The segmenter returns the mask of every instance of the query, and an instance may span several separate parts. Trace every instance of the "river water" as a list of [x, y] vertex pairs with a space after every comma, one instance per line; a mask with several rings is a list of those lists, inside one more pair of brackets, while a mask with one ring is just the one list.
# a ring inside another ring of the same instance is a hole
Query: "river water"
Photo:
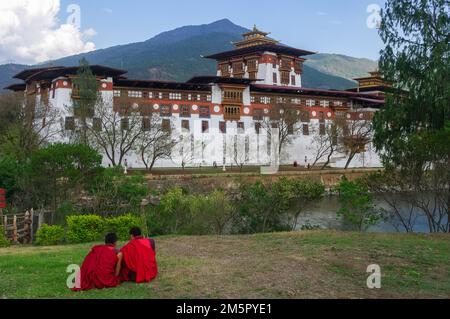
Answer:
[[[300, 215], [298, 223], [299, 224], [298, 228], [300, 229], [302, 225], [308, 224], [320, 226], [323, 229], [328, 229], [346, 231], [350, 231], [355, 230], [354, 226], [348, 222], [343, 217], [338, 218], [336, 214], [340, 207], [337, 196], [325, 196], [321, 202], [310, 208]], [[401, 232], [405, 232], [404, 228], [395, 229], [396, 220], [381, 220], [376, 226], [371, 227], [368, 231], [371, 232], [382, 232], [386, 233]], [[428, 233], [429, 231], [427, 221], [425, 217], [418, 214], [415, 222], [414, 231], [418, 233]], [[381, 212], [385, 205], [382, 200], [375, 198], [375, 209]]]

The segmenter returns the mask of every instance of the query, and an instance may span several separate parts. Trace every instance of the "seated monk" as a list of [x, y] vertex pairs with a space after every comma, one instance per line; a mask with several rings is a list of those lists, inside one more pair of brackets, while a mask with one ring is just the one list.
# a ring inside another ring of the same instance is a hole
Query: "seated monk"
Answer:
[[158, 270], [156, 261], [155, 244], [154, 240], [150, 239], [144, 238], [140, 229], [138, 228], [132, 228], [130, 232], [131, 241], [120, 250], [118, 256], [121, 266], [120, 275], [121, 281], [132, 281], [138, 283], [150, 282], [152, 280], [157, 276]]
[[94, 246], [83, 262], [80, 272], [80, 287], [72, 289], [74, 291], [84, 291], [94, 289], [99, 289], [117, 287], [120, 283], [119, 277], [120, 267], [116, 246], [118, 239], [116, 234], [111, 233], [106, 235], [105, 240], [105, 245]]

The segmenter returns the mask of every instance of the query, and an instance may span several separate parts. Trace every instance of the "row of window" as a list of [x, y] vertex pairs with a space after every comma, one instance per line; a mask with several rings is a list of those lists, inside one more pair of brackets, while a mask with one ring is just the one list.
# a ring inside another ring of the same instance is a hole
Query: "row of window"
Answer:
[[343, 101], [334, 101], [324, 100], [316, 101], [318, 100], [309, 99], [303, 100], [299, 98], [291, 98], [291, 99], [283, 97], [271, 98], [272, 97], [263, 96], [259, 97], [251, 96], [251, 103], [270, 104], [274, 102], [277, 104], [288, 104], [286, 103], [301, 105], [304, 101], [306, 106], [311, 107], [315, 106], [320, 105], [320, 107], [330, 107], [331, 105], [336, 106], [343, 106]]
[[[74, 117], [65, 117], [65, 130], [74, 131], [76, 126]], [[150, 118], [144, 117], [142, 120], [142, 131], [148, 131], [151, 129], [151, 125]], [[94, 130], [98, 131], [102, 131], [102, 124], [101, 119], [97, 118], [93, 118], [93, 126]], [[121, 119], [121, 129], [125, 131], [129, 130], [130, 124], [128, 118], [125, 117]], [[162, 119], [162, 128], [166, 131], [171, 131], [171, 123], [170, 119]], [[227, 133], [227, 122], [223, 121], [219, 121], [219, 129], [220, 133], [225, 134]], [[190, 131], [190, 120], [181, 120], [181, 126], [184, 131]], [[310, 124], [306, 124], [302, 124], [302, 129], [303, 135], [307, 136], [310, 135]], [[207, 133], [209, 130], [209, 121], [202, 121], [202, 133]], [[243, 133], [245, 130], [245, 126], [244, 122], [238, 122], [237, 125], [238, 133]], [[261, 134], [262, 123], [258, 122], [254, 122], [256, 134]], [[326, 135], [326, 127], [324, 122], [320, 124], [319, 135]], [[294, 125], [289, 123], [288, 128], [288, 134], [292, 135], [295, 134]], [[272, 126], [273, 128], [277, 128], [277, 124], [275, 122]]]
[[[132, 98], [138, 98], [161, 99], [178, 100], [201, 101], [206, 101], [210, 102], [212, 100], [212, 96], [209, 94], [206, 95], [202, 94], [184, 94], [177, 92], [164, 93], [162, 92], [135, 91], [134, 91], [126, 91], [127, 97]], [[124, 92], [120, 90], [114, 90], [113, 93], [114, 97], [118, 98], [121, 97]]]

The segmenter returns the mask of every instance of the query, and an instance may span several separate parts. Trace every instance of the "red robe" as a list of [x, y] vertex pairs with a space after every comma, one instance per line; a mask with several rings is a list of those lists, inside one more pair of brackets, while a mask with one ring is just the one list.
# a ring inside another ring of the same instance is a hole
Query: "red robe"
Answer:
[[121, 249], [123, 256], [123, 262], [121, 272], [121, 281], [134, 281], [137, 283], [149, 282], [157, 276], [158, 270], [156, 260], [156, 254], [151, 245], [149, 240], [141, 237], [132, 240]]
[[118, 259], [117, 254], [113, 246], [109, 245], [97, 245], [99, 246], [94, 246], [83, 262], [80, 272], [80, 281], [81, 287], [72, 289], [74, 291], [109, 288], [115, 287], [120, 284], [119, 278], [115, 276], [115, 269]]

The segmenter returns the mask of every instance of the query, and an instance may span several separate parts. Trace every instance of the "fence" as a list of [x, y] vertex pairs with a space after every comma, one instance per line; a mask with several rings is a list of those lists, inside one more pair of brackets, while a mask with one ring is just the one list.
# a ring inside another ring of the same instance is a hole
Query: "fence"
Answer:
[[3, 225], [4, 233], [5, 238], [13, 243], [20, 244], [28, 244], [33, 243], [37, 231], [46, 221], [46, 215], [52, 212], [44, 211], [38, 211], [36, 212], [32, 209], [23, 214], [5, 215], [0, 215], [0, 225]]

